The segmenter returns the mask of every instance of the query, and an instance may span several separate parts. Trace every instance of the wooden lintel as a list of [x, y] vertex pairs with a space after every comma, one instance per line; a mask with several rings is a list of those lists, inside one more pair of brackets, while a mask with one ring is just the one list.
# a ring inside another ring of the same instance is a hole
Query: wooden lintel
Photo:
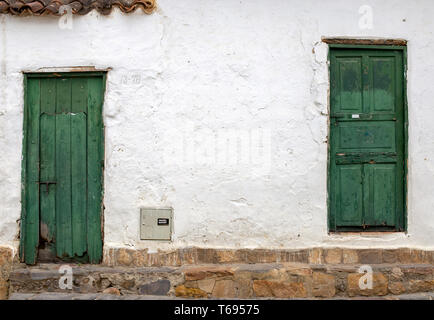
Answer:
[[328, 44], [336, 44], [359, 45], [381, 45], [402, 46], [406, 46], [407, 44], [407, 40], [403, 39], [391, 39], [369, 38], [364, 38], [366, 39], [358, 38], [348, 38], [330, 37], [328, 38], [323, 36], [322, 41]]

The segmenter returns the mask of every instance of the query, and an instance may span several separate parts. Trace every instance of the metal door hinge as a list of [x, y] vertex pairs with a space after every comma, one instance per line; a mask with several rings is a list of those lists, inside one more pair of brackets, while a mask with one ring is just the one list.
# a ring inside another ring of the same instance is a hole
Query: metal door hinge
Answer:
[[37, 181], [35, 182], [39, 184], [40, 187], [41, 184], [45, 184], [46, 188], [46, 194], [48, 194], [49, 190], [49, 185], [52, 184], [57, 184], [57, 182], [55, 181]]

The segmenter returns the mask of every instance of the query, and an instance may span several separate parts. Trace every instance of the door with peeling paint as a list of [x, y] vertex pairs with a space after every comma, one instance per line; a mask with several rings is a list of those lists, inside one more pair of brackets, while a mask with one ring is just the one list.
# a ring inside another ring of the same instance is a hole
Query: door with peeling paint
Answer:
[[329, 180], [329, 230], [334, 231], [400, 231], [404, 229], [405, 196], [404, 187], [405, 140], [404, 85], [404, 64], [403, 50], [395, 49], [368, 49], [330, 48], [330, 99], [331, 109], [330, 113]]
[[61, 260], [97, 263], [101, 261], [102, 251], [101, 224], [102, 204], [103, 138], [102, 109], [105, 77], [103, 73], [64, 73], [60, 74], [26, 74], [26, 88], [23, 155], [23, 207], [21, 227], [21, 244], [20, 248], [21, 260], [32, 265], [37, 261], [50, 261]]

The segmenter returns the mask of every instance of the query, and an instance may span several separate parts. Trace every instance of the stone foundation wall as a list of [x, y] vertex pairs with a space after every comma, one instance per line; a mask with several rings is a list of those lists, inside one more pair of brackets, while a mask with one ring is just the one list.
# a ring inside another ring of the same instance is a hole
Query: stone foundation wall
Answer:
[[[122, 248], [111, 248], [106, 251], [104, 264], [112, 266], [125, 266], [150, 267], [194, 265], [209, 264], [204, 267], [191, 267], [184, 272], [184, 282], [173, 286], [174, 295], [182, 297], [203, 298], [253, 298], [257, 297], [292, 298], [331, 298], [337, 296], [347, 297], [362, 296], [379, 296], [431, 291], [434, 291], [434, 252], [408, 248], [386, 249], [315, 248], [296, 250], [241, 249], [237, 250], [219, 249], [188, 248], [170, 252], [149, 253], [145, 250], [134, 250]], [[357, 271], [360, 265], [373, 265], [373, 289], [362, 290], [359, 286], [359, 279], [363, 275]]]
[[[149, 253], [145, 250], [134, 250], [122, 248], [106, 249], [103, 263], [99, 265], [73, 265], [74, 285], [72, 292], [85, 293], [139, 294], [199, 298], [325, 298], [371, 296], [389, 296], [434, 291], [434, 252], [407, 248], [389, 249], [316, 248], [297, 250], [288, 250], [242, 249], [238, 250], [189, 248], [168, 252]], [[30, 267], [19, 263], [11, 250], [6, 248], [0, 248], [0, 299], [6, 299], [9, 293], [66, 292], [59, 287], [59, 264], [43, 264]], [[364, 264], [372, 268], [372, 288], [360, 289], [359, 280], [363, 275], [359, 269]]]
[[294, 263], [275, 263], [273, 264], [233, 264], [172, 267], [107, 267], [99, 265], [73, 265], [73, 287], [69, 290], [59, 288], [59, 280], [63, 273], [59, 272], [60, 265], [47, 264], [29, 268], [24, 266], [14, 270], [10, 275], [11, 293], [22, 293], [60, 292], [65, 293], [107, 293], [121, 295], [143, 295], [174, 296], [188, 298], [337, 298], [369, 296], [390, 296], [413, 293], [434, 292], [433, 265], [423, 264], [404, 265], [400, 264], [386, 264], [372, 265], [372, 287], [364, 289], [359, 286], [359, 280], [363, 275], [359, 270], [359, 265], [318, 265]]
[[8, 282], [10, 272], [12, 268], [13, 254], [13, 253], [12, 249], [4, 247], [0, 247], [0, 300], [2, 300], [7, 299], [8, 295], [9, 287], [9, 280]]
[[296, 250], [240, 249], [236, 250], [228, 249], [193, 248], [195, 247], [166, 252], [148, 253], [148, 250], [137, 250], [121, 248], [110, 248], [105, 250], [103, 265], [112, 266], [140, 266], [144, 267], [157, 266], [179, 266], [189, 264], [219, 264], [246, 263], [250, 264], [259, 263], [280, 263], [289, 262], [315, 264], [373, 264], [390, 263], [413, 264], [434, 264], [434, 251], [429, 251], [405, 248], [393, 249], [356, 249], [334, 248], [315, 248]]
[[396, 295], [407, 293], [434, 291], [433, 267], [429, 265], [381, 265], [373, 268], [372, 281], [372, 287], [366, 289], [359, 287], [359, 279], [364, 275], [358, 272], [358, 266], [333, 266], [294, 264], [263, 265], [243, 265], [232, 268], [206, 267], [201, 267], [185, 271], [185, 282], [175, 288], [175, 295], [182, 297], [239, 298], [319, 298]]

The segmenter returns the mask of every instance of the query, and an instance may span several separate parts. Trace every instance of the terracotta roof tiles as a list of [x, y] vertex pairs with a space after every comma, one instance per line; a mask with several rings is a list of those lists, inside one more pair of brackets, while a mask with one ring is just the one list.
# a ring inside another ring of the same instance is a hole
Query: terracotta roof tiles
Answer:
[[69, 6], [73, 14], [77, 14], [84, 15], [95, 9], [102, 14], [106, 15], [111, 13], [112, 8], [115, 6], [119, 7], [121, 11], [126, 13], [134, 11], [138, 8], [140, 8], [146, 13], [150, 13], [156, 8], [155, 0], [0, 0], [0, 13], [15, 15], [60, 15], [66, 12], [63, 10], [58, 11], [63, 6]]

